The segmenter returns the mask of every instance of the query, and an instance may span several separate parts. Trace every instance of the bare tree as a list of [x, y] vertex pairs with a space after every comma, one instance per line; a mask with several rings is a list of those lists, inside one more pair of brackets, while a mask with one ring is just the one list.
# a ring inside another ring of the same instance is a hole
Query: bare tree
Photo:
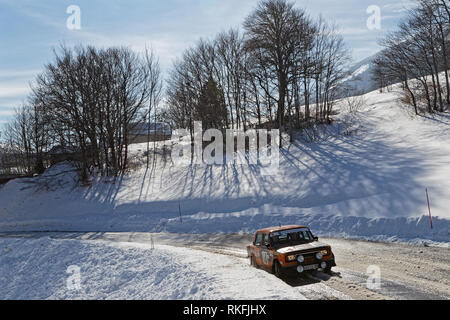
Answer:
[[[36, 123], [45, 125], [35, 127], [42, 131], [51, 132], [54, 138], [52, 142], [72, 147], [81, 154], [81, 163], [82, 175], [85, 179], [91, 167], [98, 167], [102, 173], [116, 175], [127, 168], [129, 130], [146, 108], [155, 106], [159, 100], [161, 81], [156, 57], [148, 52], [143, 57], [126, 48], [117, 48], [99, 49], [79, 46], [73, 49], [62, 47], [55, 54], [54, 62], [47, 65], [42, 73], [37, 77], [33, 87], [32, 99], [34, 108], [32, 113]], [[36, 129], [33, 136], [36, 142], [38, 158], [42, 148], [42, 137]]]
[[[167, 93], [168, 108], [165, 113], [175, 125], [190, 129], [192, 136], [193, 120], [203, 120], [197, 110], [203, 90], [208, 82], [215, 82], [222, 92], [228, 114], [226, 127], [246, 129], [250, 126], [281, 129], [289, 132], [292, 141], [294, 130], [306, 127], [301, 122], [317, 121], [331, 123], [330, 117], [334, 103], [340, 89], [349, 55], [339, 34], [336, 27], [328, 24], [322, 18], [315, 22], [302, 10], [294, 8], [294, 4], [284, 0], [262, 0], [244, 22], [245, 32], [242, 36], [236, 28], [219, 34], [212, 40], [201, 39], [196, 45], [186, 50], [181, 59], [175, 63], [169, 75]], [[316, 107], [316, 115], [314, 120], [311, 111], [313, 101]], [[221, 114], [221, 105], [217, 105], [217, 115]]]
[[[448, 20], [448, 7], [446, 1], [434, 0], [417, 0], [417, 7], [409, 11], [406, 20], [399, 25], [399, 30], [392, 33], [382, 40], [381, 44], [385, 48], [376, 60], [376, 67], [374, 72], [378, 80], [382, 79], [388, 83], [401, 82], [417, 114], [419, 114], [424, 99], [428, 113], [445, 111], [445, 104], [449, 105], [450, 84], [448, 71], [449, 63], [449, 38], [450, 24]], [[441, 72], [445, 78], [445, 86], [441, 83]]]
[[[161, 100], [162, 96], [162, 92], [163, 86], [161, 70], [159, 60], [156, 56], [153, 50], [146, 49], [144, 54], [148, 75], [149, 88], [148, 99], [148, 108], [146, 116], [147, 122], [147, 160], [147, 168], [149, 168], [150, 145], [151, 123], [152, 112], [156, 116], [157, 112], [157, 108]], [[155, 122], [155, 135], [156, 133], [156, 120]]]
[[[244, 22], [244, 27], [246, 31], [246, 47], [249, 52], [255, 53], [257, 68], [263, 68], [267, 70], [270, 80], [277, 89], [277, 93], [276, 97], [271, 96], [277, 103], [277, 116], [278, 128], [282, 129], [285, 123], [284, 119], [288, 88], [292, 80], [291, 74], [301, 56], [303, 32], [305, 28], [303, 26], [307, 19], [304, 11], [295, 8], [293, 3], [283, 0], [264, 0], [259, 2], [254, 12], [249, 15]], [[280, 136], [280, 147], [281, 145], [281, 134]]]

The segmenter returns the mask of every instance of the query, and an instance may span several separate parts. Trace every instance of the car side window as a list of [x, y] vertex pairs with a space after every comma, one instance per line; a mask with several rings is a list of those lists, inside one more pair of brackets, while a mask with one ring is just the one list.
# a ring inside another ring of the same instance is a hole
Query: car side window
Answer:
[[259, 232], [256, 236], [255, 245], [257, 246], [261, 246], [262, 238], [262, 234], [260, 233]]
[[264, 234], [263, 239], [263, 245], [268, 245], [269, 243], [269, 236], [268, 234]]

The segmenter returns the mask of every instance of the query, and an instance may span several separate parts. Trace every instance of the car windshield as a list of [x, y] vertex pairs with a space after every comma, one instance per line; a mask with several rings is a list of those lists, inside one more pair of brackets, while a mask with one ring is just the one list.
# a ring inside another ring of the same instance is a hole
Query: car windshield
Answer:
[[273, 247], [279, 247], [295, 245], [299, 244], [308, 243], [314, 241], [313, 236], [311, 232], [308, 228], [295, 228], [297, 229], [281, 230], [283, 231], [274, 232], [270, 234], [270, 240]]

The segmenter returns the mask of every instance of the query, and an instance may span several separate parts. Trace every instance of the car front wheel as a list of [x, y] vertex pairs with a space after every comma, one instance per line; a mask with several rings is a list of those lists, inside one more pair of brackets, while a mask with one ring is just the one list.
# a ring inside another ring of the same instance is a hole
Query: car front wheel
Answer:
[[279, 278], [282, 277], [282, 270], [280, 265], [278, 261], [276, 261], [274, 262], [273, 271], [274, 275]]

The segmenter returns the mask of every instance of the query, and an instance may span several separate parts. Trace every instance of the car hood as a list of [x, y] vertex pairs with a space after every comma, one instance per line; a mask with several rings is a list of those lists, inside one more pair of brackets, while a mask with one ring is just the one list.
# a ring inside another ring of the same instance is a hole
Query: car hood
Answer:
[[302, 244], [293, 246], [289, 246], [281, 248], [276, 251], [279, 253], [284, 254], [292, 252], [300, 251], [305, 250], [309, 250], [317, 248], [328, 247], [328, 245], [324, 243], [316, 241], [313, 242], [304, 244]]

